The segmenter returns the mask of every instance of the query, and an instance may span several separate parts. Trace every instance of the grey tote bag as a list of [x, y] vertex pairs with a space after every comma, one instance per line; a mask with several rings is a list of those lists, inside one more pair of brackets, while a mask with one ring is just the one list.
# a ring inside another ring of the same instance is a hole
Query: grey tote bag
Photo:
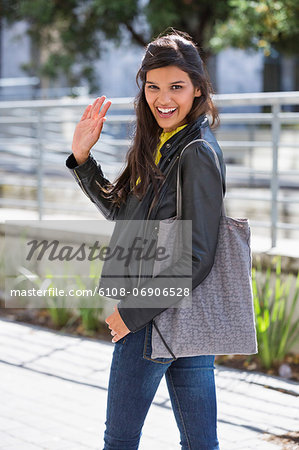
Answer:
[[[181, 307], [172, 307], [165, 310], [154, 318], [152, 330], [152, 358], [182, 357], [215, 354], [257, 354], [257, 347], [251, 273], [252, 265], [250, 241], [251, 236], [248, 219], [236, 219], [226, 216], [223, 205], [220, 221], [217, 247], [213, 266], [207, 277], [192, 292], [192, 298], [183, 299]], [[180, 229], [177, 225], [181, 217], [180, 159], [185, 147], [180, 155], [177, 174], [177, 215], [171, 218], [160, 221], [157, 246], [165, 246], [173, 261], [178, 259], [177, 251]], [[221, 174], [220, 165], [216, 152], [208, 142], [202, 139], [198, 139], [192, 142], [205, 142], [213, 153], [217, 167]], [[153, 277], [165, 268], [161, 262], [155, 261]], [[173, 352], [171, 354], [167, 347]]]

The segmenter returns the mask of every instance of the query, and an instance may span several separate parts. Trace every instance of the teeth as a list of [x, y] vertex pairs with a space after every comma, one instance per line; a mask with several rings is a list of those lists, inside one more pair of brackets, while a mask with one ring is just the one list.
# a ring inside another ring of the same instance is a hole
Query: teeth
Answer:
[[164, 113], [168, 113], [172, 112], [176, 110], [176, 108], [164, 109], [157, 107], [159, 108], [157, 108], [159, 112]]

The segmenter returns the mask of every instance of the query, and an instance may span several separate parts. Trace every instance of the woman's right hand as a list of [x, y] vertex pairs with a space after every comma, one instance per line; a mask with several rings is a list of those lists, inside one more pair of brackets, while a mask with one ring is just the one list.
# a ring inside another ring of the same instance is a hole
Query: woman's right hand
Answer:
[[107, 97], [103, 96], [96, 99], [93, 104], [88, 105], [83, 114], [75, 129], [72, 145], [72, 151], [76, 160], [79, 165], [86, 161], [89, 155], [91, 149], [99, 139], [103, 126], [103, 124], [106, 119], [105, 115], [111, 104], [111, 101], [107, 101], [101, 111], [101, 108], [106, 98]]

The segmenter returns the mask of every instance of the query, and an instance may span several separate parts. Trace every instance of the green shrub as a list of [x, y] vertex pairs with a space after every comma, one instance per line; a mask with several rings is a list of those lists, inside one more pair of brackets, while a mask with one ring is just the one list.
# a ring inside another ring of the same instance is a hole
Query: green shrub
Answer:
[[55, 326], [59, 328], [63, 327], [68, 324], [72, 316], [72, 310], [64, 306], [65, 298], [63, 297], [48, 296], [47, 299], [48, 308], [47, 309]]
[[[268, 369], [275, 363], [281, 362], [285, 356], [299, 339], [299, 319], [293, 318], [299, 295], [299, 272], [297, 275], [294, 296], [290, 298], [290, 290], [292, 275], [288, 275], [287, 279], [283, 282], [281, 271], [281, 257], [277, 257], [276, 261], [274, 290], [270, 285], [271, 267], [266, 270], [264, 282], [260, 279], [263, 274], [259, 264], [259, 275], [254, 267], [252, 270], [254, 305], [255, 311], [258, 346], [258, 356], [263, 367]], [[290, 301], [290, 309], [286, 307]]]
[[[103, 297], [99, 295], [95, 297], [91, 297], [85, 298], [80, 299], [79, 307], [78, 312], [81, 319], [82, 325], [85, 331], [89, 332], [93, 332], [98, 330], [100, 326], [100, 314], [102, 313], [103, 309], [102, 303]], [[82, 277], [78, 276], [76, 278], [78, 288], [82, 290], [89, 290], [94, 291], [98, 285], [99, 277], [98, 272], [94, 273], [92, 264], [91, 263], [89, 278], [82, 279]]]

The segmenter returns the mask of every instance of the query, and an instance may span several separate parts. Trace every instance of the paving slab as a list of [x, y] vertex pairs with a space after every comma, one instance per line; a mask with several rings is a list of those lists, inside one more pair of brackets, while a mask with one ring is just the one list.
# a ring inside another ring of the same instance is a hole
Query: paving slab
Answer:
[[[61, 450], [102, 450], [105, 422], [107, 391], [110, 365], [114, 344], [82, 337], [77, 337], [26, 324], [18, 323], [5, 319], [0, 320], [0, 450]], [[251, 373], [217, 366], [215, 371], [218, 406], [218, 432], [221, 450], [275, 450], [288, 448], [265, 439], [270, 435], [282, 435], [298, 430], [299, 416], [299, 384], [291, 381], [258, 373]], [[179, 435], [172, 411], [165, 380], [164, 378], [159, 387], [145, 422], [139, 450], [180, 450]]]

